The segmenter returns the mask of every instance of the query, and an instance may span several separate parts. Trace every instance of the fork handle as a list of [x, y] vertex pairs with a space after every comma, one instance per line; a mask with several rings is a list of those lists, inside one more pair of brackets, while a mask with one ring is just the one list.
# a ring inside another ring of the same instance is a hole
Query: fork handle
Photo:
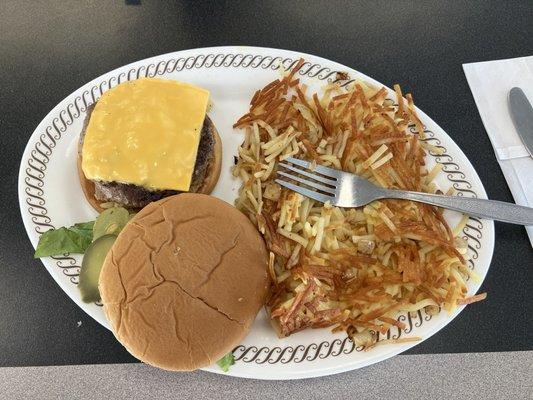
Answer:
[[515, 204], [492, 200], [465, 197], [449, 196], [397, 190], [384, 190], [383, 198], [388, 198], [403, 199], [430, 204], [436, 206], [465, 213], [472, 216], [522, 225], [533, 225], [533, 208], [521, 206]]

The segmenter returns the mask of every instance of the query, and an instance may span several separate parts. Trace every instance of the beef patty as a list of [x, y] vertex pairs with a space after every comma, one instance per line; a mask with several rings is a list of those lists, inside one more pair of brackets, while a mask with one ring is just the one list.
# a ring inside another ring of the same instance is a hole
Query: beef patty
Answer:
[[[98, 181], [93, 181], [95, 186], [94, 195], [97, 200], [102, 202], [115, 202], [129, 208], [141, 208], [145, 206], [149, 203], [165, 197], [177, 194], [182, 192], [175, 190], [150, 190], [140, 186], [120, 182]], [[196, 160], [190, 186], [189, 192], [196, 192], [200, 190], [209, 171], [214, 161], [215, 133], [215, 128], [210, 118], [206, 115], [201, 131]], [[95, 104], [89, 106], [80, 137], [79, 150], [81, 156], [81, 154], [85, 133]]]

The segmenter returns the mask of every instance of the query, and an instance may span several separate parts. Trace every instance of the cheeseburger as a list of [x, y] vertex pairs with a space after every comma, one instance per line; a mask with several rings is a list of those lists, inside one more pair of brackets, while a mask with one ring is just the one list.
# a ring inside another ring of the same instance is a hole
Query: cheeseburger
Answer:
[[95, 105], [90, 108], [80, 138], [78, 169], [81, 185], [85, 195], [93, 207], [101, 212], [101, 203], [112, 202], [131, 209], [137, 209], [165, 197], [183, 192], [211, 193], [218, 179], [221, 161], [221, 142], [214, 124], [206, 114], [209, 100], [209, 91], [192, 85], [176, 81], [150, 78], [122, 83], [104, 93]]

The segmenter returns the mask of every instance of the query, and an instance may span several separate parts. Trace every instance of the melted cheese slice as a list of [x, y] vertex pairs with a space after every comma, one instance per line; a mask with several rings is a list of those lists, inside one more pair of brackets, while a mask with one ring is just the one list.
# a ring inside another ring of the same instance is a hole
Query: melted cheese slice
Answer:
[[138, 185], [151, 190], [174, 190], [185, 191], [189, 189], [194, 168], [201, 131], [206, 114], [209, 96], [209, 91], [192, 85], [175, 81], [147, 78], [121, 84], [103, 94], [91, 115], [84, 139], [82, 151], [82, 169], [87, 179], [102, 181], [114, 181]]

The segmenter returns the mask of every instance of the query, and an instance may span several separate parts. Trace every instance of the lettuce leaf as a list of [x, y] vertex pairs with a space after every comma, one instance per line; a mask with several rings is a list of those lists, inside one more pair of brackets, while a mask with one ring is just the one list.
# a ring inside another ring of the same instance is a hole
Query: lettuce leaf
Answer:
[[217, 365], [220, 367], [223, 372], [228, 372], [230, 367], [231, 366], [235, 364], [235, 359], [232, 353], [230, 352], [223, 357], [219, 360], [217, 361]]
[[96, 221], [90, 221], [88, 222], [78, 223], [71, 227], [69, 229], [80, 235], [89, 237], [93, 240], [93, 229], [95, 222]]
[[67, 253], [78, 253], [83, 254], [88, 247], [92, 243], [94, 221], [90, 221], [83, 223], [79, 223], [69, 228], [63, 227], [45, 232], [41, 236], [34, 255], [35, 258], [39, 258], [48, 256], [61, 255]]

